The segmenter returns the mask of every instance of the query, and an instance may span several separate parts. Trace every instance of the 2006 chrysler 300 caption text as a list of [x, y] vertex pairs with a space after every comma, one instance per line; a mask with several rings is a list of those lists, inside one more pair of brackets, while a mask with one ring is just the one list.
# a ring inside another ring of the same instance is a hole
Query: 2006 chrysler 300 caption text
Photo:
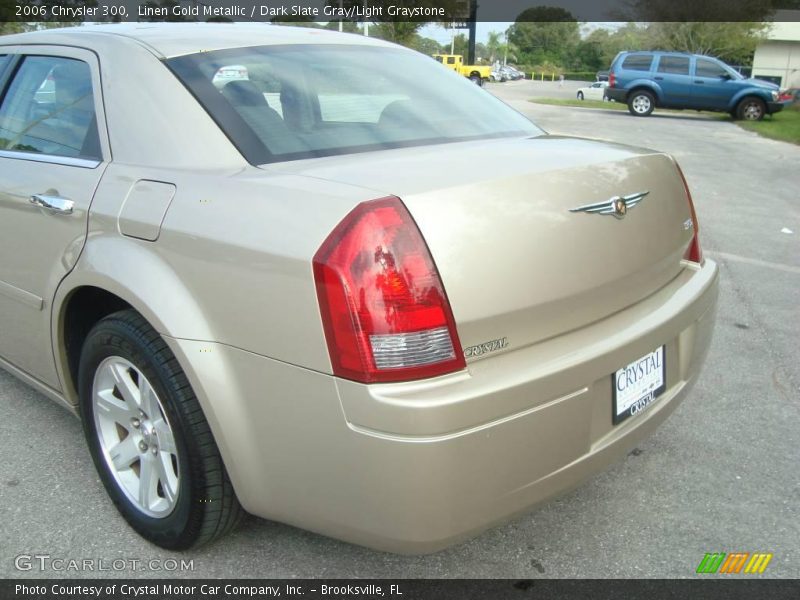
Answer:
[[99, 477], [122, 515], [139, 534], [166, 548], [184, 549], [212, 540], [233, 528], [244, 511], [376, 548], [413, 553], [436, 550], [532, 507], [611, 463], [663, 421], [692, 387], [709, 346], [716, 304], [717, 266], [702, 256], [692, 199], [680, 169], [670, 156], [641, 148], [549, 135], [483, 90], [416, 52], [373, 39], [316, 30], [235, 24], [128, 25], [51, 30], [3, 37], [0, 50], [0, 364], [80, 416]]

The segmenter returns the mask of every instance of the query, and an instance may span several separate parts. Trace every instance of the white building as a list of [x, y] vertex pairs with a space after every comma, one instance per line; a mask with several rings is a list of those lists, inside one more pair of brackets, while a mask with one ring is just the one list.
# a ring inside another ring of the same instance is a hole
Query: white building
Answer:
[[767, 39], [759, 44], [755, 52], [752, 71], [753, 77], [765, 79], [778, 83], [781, 88], [800, 87], [800, 11], [777, 11], [776, 19], [767, 35]]

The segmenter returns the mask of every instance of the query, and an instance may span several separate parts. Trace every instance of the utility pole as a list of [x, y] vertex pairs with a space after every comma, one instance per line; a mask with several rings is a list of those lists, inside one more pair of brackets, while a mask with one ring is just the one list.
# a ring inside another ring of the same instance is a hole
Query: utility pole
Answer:
[[470, 0], [469, 18], [468, 25], [468, 33], [469, 37], [468, 48], [468, 56], [467, 63], [471, 65], [476, 64], [476, 31], [477, 11], [478, 5], [477, 0]]

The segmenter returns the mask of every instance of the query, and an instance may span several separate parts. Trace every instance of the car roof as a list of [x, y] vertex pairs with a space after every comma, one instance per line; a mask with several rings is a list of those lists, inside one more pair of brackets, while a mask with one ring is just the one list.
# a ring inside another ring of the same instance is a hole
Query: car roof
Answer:
[[722, 62], [720, 59], [714, 56], [702, 54], [697, 54], [684, 51], [674, 51], [652, 50], [644, 50], [640, 51], [621, 51], [618, 56], [635, 55], [643, 54], [656, 55], [677, 56], [706, 58], [716, 60]]
[[0, 37], [0, 45], [35, 44], [54, 44], [93, 48], [95, 43], [107, 44], [116, 35], [120, 41], [136, 41], [161, 58], [166, 58], [222, 49], [284, 44], [336, 44], [382, 46], [395, 46], [389, 43], [359, 35], [340, 33], [318, 28], [278, 26], [267, 23], [121, 23], [117, 24], [89, 25], [36, 31]]

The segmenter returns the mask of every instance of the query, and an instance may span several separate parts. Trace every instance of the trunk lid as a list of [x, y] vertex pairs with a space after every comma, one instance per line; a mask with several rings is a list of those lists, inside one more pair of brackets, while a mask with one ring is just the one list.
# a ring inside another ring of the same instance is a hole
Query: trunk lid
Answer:
[[[694, 233], [687, 223], [691, 216], [682, 181], [671, 158], [653, 151], [582, 139], [545, 136], [533, 138], [496, 140], [404, 149], [267, 166], [311, 177], [343, 182], [372, 189], [375, 197], [396, 195], [406, 204], [429, 247], [445, 287], [468, 360], [476, 360], [495, 350], [519, 348], [586, 325], [630, 306], [664, 286], [682, 270], [681, 259]], [[643, 192], [649, 193], [621, 219], [589, 212], [570, 212], [573, 208]]]

